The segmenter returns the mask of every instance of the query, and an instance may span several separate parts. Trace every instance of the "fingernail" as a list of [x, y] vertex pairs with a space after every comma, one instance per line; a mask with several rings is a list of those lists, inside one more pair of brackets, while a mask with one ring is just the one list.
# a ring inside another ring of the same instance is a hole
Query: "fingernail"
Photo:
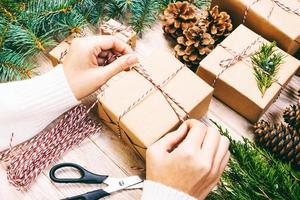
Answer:
[[131, 55], [127, 60], [127, 64], [130, 65], [136, 64], [138, 61], [138, 59], [136, 55]]

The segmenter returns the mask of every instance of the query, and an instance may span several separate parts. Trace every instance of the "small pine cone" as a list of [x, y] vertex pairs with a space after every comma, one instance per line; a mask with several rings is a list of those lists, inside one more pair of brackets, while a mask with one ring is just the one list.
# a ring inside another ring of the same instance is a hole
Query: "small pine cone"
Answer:
[[289, 162], [294, 166], [298, 168], [300, 167], [300, 148], [299, 129], [298, 131], [290, 127], [286, 126], [282, 124], [270, 125], [267, 121], [262, 120], [254, 125], [255, 132], [255, 139], [258, 144], [263, 147], [267, 149], [283, 160]]
[[284, 119], [285, 122], [289, 124], [289, 125], [295, 129], [300, 129], [300, 103], [297, 104], [293, 105], [292, 105], [285, 110], [283, 115]]
[[230, 34], [233, 29], [232, 21], [230, 16], [228, 13], [224, 12], [219, 12], [219, 8], [218, 6], [214, 6], [211, 10], [203, 12], [203, 13], [198, 22], [198, 26], [200, 26], [206, 29], [208, 33], [210, 33], [216, 41], [220, 41]]
[[170, 3], [163, 13], [162, 20], [163, 28], [164, 32], [170, 35], [175, 39], [179, 36], [183, 35], [183, 31], [190, 27], [191, 27], [195, 24], [197, 20], [196, 15], [196, 11], [194, 7], [192, 6], [187, 2], [181, 2], [179, 1], [175, 3]]
[[176, 57], [190, 67], [198, 66], [200, 61], [213, 50], [215, 41], [214, 40], [208, 32], [207, 34], [204, 30], [199, 27], [195, 25], [195, 26], [189, 28], [183, 32], [184, 35], [177, 38], [177, 43], [179, 44], [175, 46]]

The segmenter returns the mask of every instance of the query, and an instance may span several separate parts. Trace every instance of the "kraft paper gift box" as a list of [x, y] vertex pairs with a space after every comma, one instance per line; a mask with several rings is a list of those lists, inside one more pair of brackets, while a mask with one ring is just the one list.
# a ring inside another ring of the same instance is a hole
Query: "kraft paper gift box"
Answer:
[[65, 58], [65, 57], [67, 54], [70, 47], [70, 44], [65, 41], [62, 42], [48, 53], [48, 57], [52, 63], [53, 66], [55, 66], [61, 63], [62, 63]]
[[[174, 57], [174, 56], [162, 51], [157, 51], [148, 58], [141, 61], [143, 67], [149, 75], [157, 84], [161, 84], [166, 80], [161, 89], [169, 95], [174, 101], [165, 97], [161, 91], [154, 87], [154, 85], [138, 72], [133, 69], [121, 75], [115, 80], [111, 80], [103, 93], [98, 96], [98, 112], [101, 119], [113, 130], [120, 135], [127, 143], [131, 144], [140, 155], [145, 158], [146, 148], [177, 127], [181, 122], [176, 114], [180, 114], [180, 118], [184, 118], [185, 112], [179, 106], [181, 106], [188, 113], [191, 118], [199, 119], [207, 112], [213, 91], [213, 88], [206, 83]], [[171, 75], [175, 75], [167, 81], [166, 81]], [[177, 106], [174, 102], [180, 103]]]
[[[232, 17], [234, 27], [236, 27], [243, 22], [245, 11], [249, 8], [247, 16], [246, 15], [245, 25], [255, 32], [261, 35], [265, 38], [271, 41], [275, 40], [280, 48], [289, 53], [293, 55], [299, 49], [300, 45], [300, 2], [296, 0], [259, 0], [256, 2], [258, 0], [212, 0], [212, 6], [219, 5], [221, 9], [229, 13]], [[290, 8], [299, 14], [298, 15], [289, 11], [287, 11], [283, 8], [284, 6]]]
[[[279, 66], [277, 77], [277, 82], [273, 83], [271, 87], [267, 89], [267, 90], [263, 97], [259, 89], [258, 88], [254, 73], [254, 70], [249, 57], [245, 58], [233, 63], [233, 65], [224, 70], [224, 61], [233, 58], [232, 52], [226, 48], [233, 50], [238, 54], [244, 51], [250, 44], [255, 43], [253, 47], [249, 49], [249, 54], [257, 52], [262, 43], [266, 43], [267, 41], [243, 25], [240, 25], [218, 46], [205, 58], [200, 63], [197, 74], [208, 83], [214, 87], [214, 95], [219, 99], [253, 123], [257, 121], [261, 116], [276, 99], [278, 96], [283, 86], [285, 86], [297, 70], [300, 65], [300, 62], [295, 58], [277, 48], [277, 50], [285, 55], [284, 59], [284, 63]], [[260, 42], [254, 43], [257, 39], [258, 37]]]
[[102, 35], [113, 35], [130, 45], [130, 46], [134, 48], [136, 45], [137, 36], [135, 31], [129, 26], [122, 25], [121, 23], [112, 19], [109, 20], [100, 26], [100, 31]]

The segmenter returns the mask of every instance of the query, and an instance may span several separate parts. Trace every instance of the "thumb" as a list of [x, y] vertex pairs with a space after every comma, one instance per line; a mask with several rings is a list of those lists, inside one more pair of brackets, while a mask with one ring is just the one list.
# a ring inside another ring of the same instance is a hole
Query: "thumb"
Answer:
[[176, 130], [170, 133], [169, 133], [155, 143], [155, 145], [160, 146], [158, 147], [162, 148], [168, 152], [171, 152], [186, 136], [188, 131], [188, 127], [186, 123], [187, 122], [183, 122], [181, 126]]
[[136, 55], [134, 54], [127, 54], [120, 57], [116, 60], [108, 65], [107, 65], [104, 67], [99, 68], [102, 76], [103, 77], [107, 80], [114, 76], [115, 75], [123, 71], [123, 70], [127, 70], [132, 66], [138, 62], [138, 59]]

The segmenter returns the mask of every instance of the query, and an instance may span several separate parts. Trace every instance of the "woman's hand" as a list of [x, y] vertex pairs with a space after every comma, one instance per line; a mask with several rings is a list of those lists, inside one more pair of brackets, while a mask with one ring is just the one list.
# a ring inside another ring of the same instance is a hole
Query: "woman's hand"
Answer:
[[[72, 42], [70, 49], [63, 63], [64, 71], [69, 84], [76, 98], [79, 100], [95, 91], [113, 76], [122, 71], [130, 68], [134, 64], [138, 62], [137, 58], [134, 54], [130, 46], [123, 42], [112, 36], [91, 36], [93, 37], [79, 38], [75, 38]], [[115, 55], [120, 56], [117, 60], [114, 55]]]
[[228, 150], [229, 146], [229, 141], [226, 137], [222, 136], [214, 128], [208, 128], [202, 123], [196, 120], [188, 120], [181, 125], [178, 130], [168, 134], [150, 147], [147, 151], [146, 157], [147, 179], [156, 182], [158, 182], [184, 192], [199, 199], [204, 199], [217, 184], [229, 160], [230, 154]]

